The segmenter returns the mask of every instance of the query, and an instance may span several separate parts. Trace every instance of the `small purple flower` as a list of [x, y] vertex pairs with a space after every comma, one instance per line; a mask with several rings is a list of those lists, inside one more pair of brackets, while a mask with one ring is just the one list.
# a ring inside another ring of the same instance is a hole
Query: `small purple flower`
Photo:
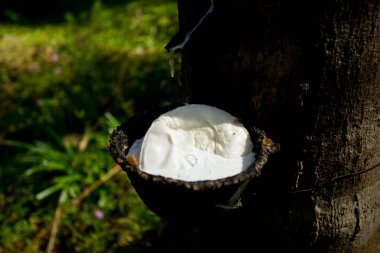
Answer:
[[57, 62], [59, 61], [59, 57], [60, 58], [58, 53], [52, 53], [51, 56], [51, 58], [50, 58], [52, 62], [56, 63]]
[[104, 217], [104, 212], [100, 209], [96, 209], [93, 213], [94, 217], [99, 220], [102, 220]]

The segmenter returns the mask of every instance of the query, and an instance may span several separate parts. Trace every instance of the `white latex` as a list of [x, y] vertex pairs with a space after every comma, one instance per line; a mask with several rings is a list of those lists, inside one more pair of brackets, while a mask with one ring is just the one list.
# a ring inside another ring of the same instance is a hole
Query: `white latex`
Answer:
[[137, 166], [143, 171], [150, 174], [188, 181], [212, 180], [224, 178], [238, 174], [247, 168], [255, 159], [252, 152], [252, 143], [248, 132], [244, 126], [239, 122], [237, 118], [226, 112], [217, 108], [205, 105], [195, 104], [191, 104], [179, 107], [160, 116], [153, 122], [143, 139], [137, 140], [130, 149], [128, 155], [138, 162]]

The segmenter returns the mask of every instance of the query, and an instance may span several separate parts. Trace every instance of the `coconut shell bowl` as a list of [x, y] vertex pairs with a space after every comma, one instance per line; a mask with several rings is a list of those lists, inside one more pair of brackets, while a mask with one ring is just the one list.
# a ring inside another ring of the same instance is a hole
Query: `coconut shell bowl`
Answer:
[[126, 173], [135, 190], [141, 199], [149, 209], [162, 218], [169, 221], [184, 222], [198, 222], [224, 216], [242, 207], [240, 198], [248, 183], [259, 176], [270, 155], [278, 150], [278, 145], [266, 136], [265, 132], [253, 126], [249, 126], [245, 125], [243, 119], [241, 122], [249, 132], [249, 136], [253, 145], [252, 151], [256, 159], [243, 171], [235, 175], [213, 180], [206, 180], [188, 181], [157, 175], [150, 174], [142, 170], [127, 158], [128, 151], [135, 141], [144, 137], [153, 121], [162, 114], [173, 108], [162, 108], [145, 112], [132, 117], [118, 127], [111, 133], [109, 141], [109, 151], [115, 162], [119, 164]]

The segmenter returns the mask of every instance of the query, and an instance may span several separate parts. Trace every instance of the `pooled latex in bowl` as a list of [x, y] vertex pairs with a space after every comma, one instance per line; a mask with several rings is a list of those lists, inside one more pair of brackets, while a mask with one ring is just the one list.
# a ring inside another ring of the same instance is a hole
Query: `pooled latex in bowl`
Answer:
[[177, 108], [161, 115], [153, 122], [144, 137], [134, 142], [127, 155], [128, 161], [146, 173], [187, 181], [215, 180], [235, 175], [245, 170], [248, 166], [254, 162], [255, 158], [252, 152], [252, 144], [249, 133], [242, 123], [235, 117], [228, 113], [218, 108], [206, 105], [193, 104], [177, 107]]

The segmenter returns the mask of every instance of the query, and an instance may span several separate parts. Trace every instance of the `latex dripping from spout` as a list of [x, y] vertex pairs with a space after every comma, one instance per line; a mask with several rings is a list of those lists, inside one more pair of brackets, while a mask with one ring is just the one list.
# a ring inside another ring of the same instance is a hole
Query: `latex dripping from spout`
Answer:
[[198, 22], [191, 30], [184, 34], [180, 31], [173, 37], [165, 47], [165, 48], [169, 53], [169, 58], [170, 74], [173, 79], [175, 75], [175, 55], [176, 53], [181, 51], [187, 44], [190, 40], [193, 33], [202, 25], [204, 21], [214, 10], [214, 4], [213, 0], [211, 0], [211, 2], [210, 6], [204, 15], [200, 18]]

